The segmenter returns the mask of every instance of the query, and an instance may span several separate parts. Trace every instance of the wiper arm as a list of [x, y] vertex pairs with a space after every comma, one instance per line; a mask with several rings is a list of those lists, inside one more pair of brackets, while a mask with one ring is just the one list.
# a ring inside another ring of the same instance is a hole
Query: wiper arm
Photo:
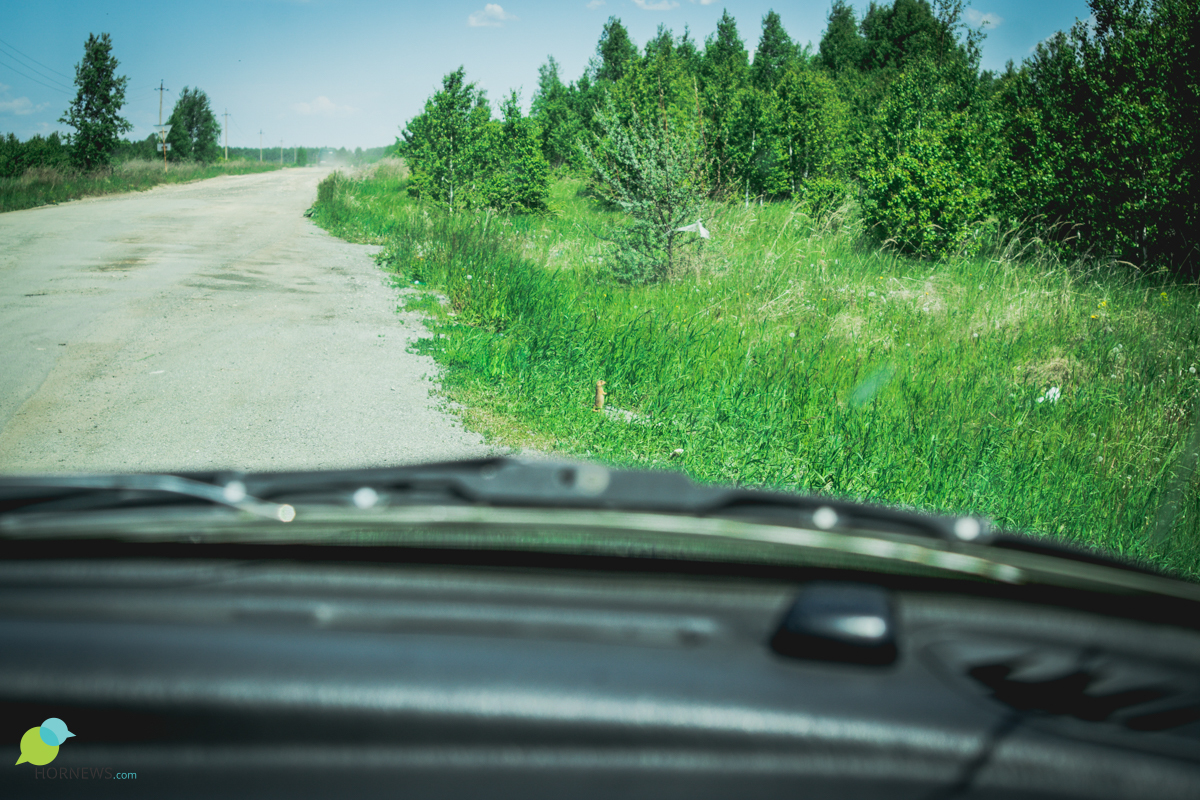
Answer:
[[220, 485], [173, 474], [129, 474], [125, 475], [79, 475], [0, 478], [0, 512], [7, 513], [14, 510], [58, 513], [145, 504], [157, 495], [198, 500], [247, 512], [263, 518], [289, 523], [295, 516], [295, 509], [289, 504], [278, 504], [258, 499], [249, 495], [243, 482], [235, 479]]
[[[597, 509], [676, 514], [850, 533], [894, 535], [938, 540], [952, 546], [960, 544], [985, 545], [1157, 575], [1161, 573], [1074, 545], [1000, 530], [981, 517], [936, 515], [844, 500], [751, 489], [737, 489], [700, 485], [677, 472], [610, 469], [598, 464], [527, 462], [504, 457], [382, 469], [245, 475], [246, 486], [255, 496], [303, 505], [313, 504], [354, 505], [363, 508], [431, 503], [455, 503], [504, 507]], [[219, 474], [209, 479], [224, 480]]]
[[598, 464], [533, 462], [497, 457], [484, 459], [390, 468], [254, 474], [231, 472], [89, 476], [0, 477], [0, 527], [27, 512], [63, 513], [164, 506], [163, 495], [242, 510], [265, 519], [288, 522], [309, 507], [373, 509], [424, 505], [628, 511], [681, 515], [853, 534], [937, 540], [951, 547], [962, 544], [986, 545], [1155, 574], [1159, 573], [1067, 544], [994, 530], [982, 517], [940, 516], [836, 499], [748, 489], [733, 489], [695, 484], [681, 473], [611, 469]]
[[499, 507], [618, 510], [709, 517], [824, 530], [890, 533], [955, 542], [988, 543], [994, 535], [986, 520], [976, 517], [937, 516], [856, 502], [751, 489], [737, 489], [700, 485], [677, 472], [610, 469], [598, 464], [530, 462], [500, 457], [435, 464], [377, 469], [251, 474], [214, 473], [191, 476], [219, 487], [235, 480], [254, 496], [299, 506], [354, 506], [365, 508], [426, 504], [464, 504]]

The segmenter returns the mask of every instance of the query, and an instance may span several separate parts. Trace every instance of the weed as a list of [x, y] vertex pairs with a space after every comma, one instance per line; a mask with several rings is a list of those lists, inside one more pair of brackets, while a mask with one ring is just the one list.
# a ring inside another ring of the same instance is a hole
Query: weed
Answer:
[[78, 199], [82, 197], [148, 189], [163, 183], [179, 183], [225, 175], [236, 175], [274, 170], [278, 166], [252, 161], [236, 161], [209, 165], [190, 163], [173, 164], [165, 172], [161, 161], [134, 160], [119, 164], [112, 168], [92, 173], [79, 173], [72, 170], [46, 167], [31, 169], [18, 178], [0, 178], [0, 212], [17, 210]]
[[[447, 367], [444, 390], [509, 444], [550, 443], [556, 451], [615, 464], [680, 468], [697, 480], [825, 493], [932, 510], [983, 513], [1003, 526], [1089, 544], [1200, 577], [1200, 491], [1195, 474], [1180, 494], [1166, 533], [1152, 542], [1159, 512], [1190, 438], [1200, 380], [1200, 291], [1162, 274], [1137, 274], [1108, 265], [1065, 263], [1012, 230], [976, 255], [933, 264], [869, 247], [851, 211], [813, 215], [805, 204], [727, 205], [705, 219], [713, 235], [699, 267], [679, 270], [671, 281], [637, 287], [618, 283], [604, 264], [595, 232], [615, 221], [566, 180], [553, 187], [553, 213], [538, 217], [436, 214], [406, 199], [398, 174], [342, 179], [314, 215], [340, 236], [384, 245], [380, 261], [406, 284], [436, 289], [448, 303], [417, 302], [433, 314], [436, 336], [417, 345]], [[593, 412], [595, 381], [606, 380], [611, 405], [628, 413], [606, 415]]]

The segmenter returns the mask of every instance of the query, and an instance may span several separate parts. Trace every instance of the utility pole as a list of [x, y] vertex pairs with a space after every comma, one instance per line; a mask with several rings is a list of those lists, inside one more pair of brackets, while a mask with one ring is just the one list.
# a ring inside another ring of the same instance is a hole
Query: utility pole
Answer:
[[260, 164], [263, 159], [263, 153], [262, 140], [263, 132], [260, 128]]
[[228, 113], [226, 108], [224, 113], [225, 123], [225, 139], [224, 156], [226, 161], [228, 161]]
[[280, 147], [280, 164], [282, 168], [283, 162], [283, 141], [281, 138]]
[[166, 138], [171, 126], [169, 125], [165, 126], [162, 124], [163, 94], [166, 91], [163, 85], [164, 81], [160, 79], [160, 96], [159, 123], [156, 129], [160, 138], [160, 148], [163, 152], [164, 168], [165, 173], [167, 170], [167, 147]]

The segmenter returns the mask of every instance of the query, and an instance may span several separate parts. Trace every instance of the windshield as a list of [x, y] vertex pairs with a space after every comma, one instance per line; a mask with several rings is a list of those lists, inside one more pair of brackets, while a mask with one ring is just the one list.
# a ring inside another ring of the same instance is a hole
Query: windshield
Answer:
[[762, 488], [989, 521], [992, 526], [1094, 549], [1195, 580], [1200, 576], [1200, 291], [1197, 283], [1196, 86], [1192, 4], [1069, 0], [1042, 5], [1033, 17], [1010, 0], [977, 6], [920, 0], [775, 10], [764, 4], [581, 1], [575, 4], [230, 4], [219, 14], [169, 2], [161, 15], [134, 4], [26, 4], [7, 12], [0, 50], [0, 476], [72, 473], [246, 473], [389, 467], [503, 455], [681, 472], [700, 484]]

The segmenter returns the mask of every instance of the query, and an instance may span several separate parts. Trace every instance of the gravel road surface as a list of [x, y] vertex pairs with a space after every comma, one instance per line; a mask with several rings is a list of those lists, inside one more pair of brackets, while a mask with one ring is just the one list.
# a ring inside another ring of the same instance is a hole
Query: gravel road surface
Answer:
[[302, 216], [327, 169], [311, 168], [214, 179], [0, 215], [0, 473], [225, 469], [260, 470], [373, 466], [481, 456], [489, 452], [479, 436], [463, 431], [430, 394], [437, 371], [431, 359], [407, 353], [409, 343], [426, 332], [417, 315], [396, 313], [398, 293], [371, 259], [373, 249], [331, 237]]

